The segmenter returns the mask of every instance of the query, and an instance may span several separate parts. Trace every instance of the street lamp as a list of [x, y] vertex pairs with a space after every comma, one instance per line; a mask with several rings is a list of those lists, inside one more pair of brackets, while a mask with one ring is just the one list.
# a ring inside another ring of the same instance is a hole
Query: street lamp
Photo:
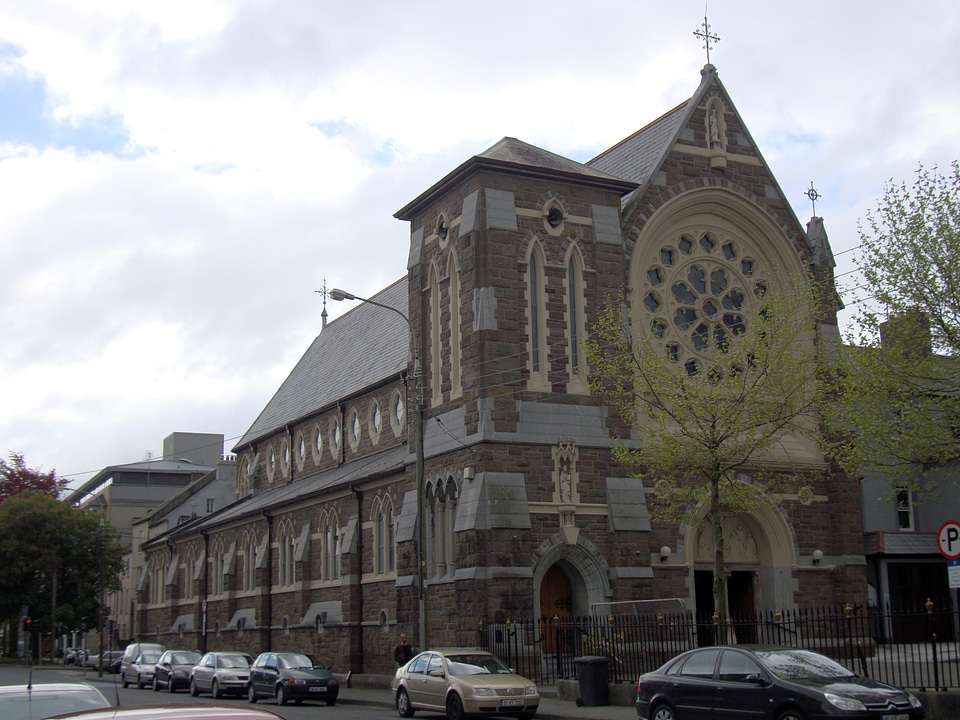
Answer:
[[408, 325], [412, 346], [416, 398], [415, 435], [416, 449], [416, 491], [418, 536], [416, 556], [418, 571], [419, 643], [421, 652], [427, 649], [427, 635], [426, 631], [427, 617], [425, 586], [426, 538], [424, 496], [425, 491], [424, 484], [424, 395], [422, 371], [416, 333], [408, 316], [395, 307], [357, 296], [336, 287], [326, 294], [334, 301], [354, 300], [392, 311], [401, 317]]

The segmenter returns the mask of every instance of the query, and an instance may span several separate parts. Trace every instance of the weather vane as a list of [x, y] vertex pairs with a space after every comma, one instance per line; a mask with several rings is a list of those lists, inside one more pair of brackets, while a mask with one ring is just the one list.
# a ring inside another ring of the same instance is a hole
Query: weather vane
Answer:
[[815, 190], [813, 181], [811, 181], [810, 187], [805, 193], [812, 203], [813, 212], [813, 216], [816, 217], [816, 202], [822, 195]]
[[707, 64], [710, 64], [710, 54], [711, 42], [715, 44], [720, 41], [720, 36], [711, 33], [705, 9], [704, 22], [703, 20], [702, 29], [696, 29], [693, 33], [696, 37], [705, 41], [703, 46], [706, 50]]

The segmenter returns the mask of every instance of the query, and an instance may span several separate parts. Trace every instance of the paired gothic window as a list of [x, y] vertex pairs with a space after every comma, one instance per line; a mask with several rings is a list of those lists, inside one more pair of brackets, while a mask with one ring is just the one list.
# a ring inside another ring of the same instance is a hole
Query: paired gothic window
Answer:
[[451, 575], [456, 569], [455, 523], [458, 500], [458, 488], [451, 477], [446, 482], [438, 481], [429, 485], [427, 489], [426, 506], [427, 543], [428, 555], [427, 559], [429, 576], [439, 578]]
[[244, 591], [253, 591], [256, 586], [256, 566], [257, 538], [253, 531], [249, 530], [244, 533], [240, 549], [241, 577], [241, 589]]
[[448, 267], [449, 289], [448, 287], [450, 336], [451, 396], [456, 397], [462, 393], [461, 381], [461, 340], [460, 317], [460, 287], [459, 268], [455, 254], [451, 252]]
[[210, 584], [210, 594], [216, 596], [223, 595], [225, 589], [224, 585], [225, 555], [222, 537], [214, 540], [211, 550], [212, 566], [209, 580]]
[[296, 541], [292, 521], [286, 520], [278, 526], [277, 539], [279, 547], [278, 560], [278, 584], [282, 587], [291, 586], [295, 581], [295, 551]]
[[395, 520], [392, 501], [389, 496], [375, 499], [373, 512], [374, 522], [374, 565], [375, 573], [379, 575], [393, 573], [396, 569], [396, 559]]
[[321, 513], [319, 525], [320, 532], [322, 539], [322, 565], [321, 569], [323, 581], [328, 581], [340, 579], [340, 562], [341, 540], [338, 516], [335, 511]]
[[545, 382], [548, 362], [547, 351], [545, 278], [544, 270], [545, 260], [539, 243], [533, 242], [528, 255], [526, 284], [527, 306], [528, 366], [532, 376], [539, 376], [540, 383]]

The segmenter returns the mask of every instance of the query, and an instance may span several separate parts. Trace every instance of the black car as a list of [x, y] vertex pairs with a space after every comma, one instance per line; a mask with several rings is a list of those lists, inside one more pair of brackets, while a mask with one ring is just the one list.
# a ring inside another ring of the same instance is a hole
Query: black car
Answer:
[[265, 697], [275, 697], [278, 705], [285, 705], [290, 699], [299, 704], [304, 700], [323, 700], [330, 707], [336, 703], [339, 691], [339, 685], [335, 676], [313, 655], [288, 652], [267, 652], [259, 655], [250, 670], [250, 679], [248, 687], [248, 699], [252, 704]]
[[163, 687], [172, 693], [181, 688], [185, 689], [189, 687], [191, 671], [201, 657], [200, 653], [187, 650], [167, 650], [160, 657], [155, 667], [152, 686], [154, 691], [158, 691]]
[[679, 655], [655, 671], [641, 676], [638, 683], [637, 710], [639, 720], [700, 720], [705, 717], [726, 718], [741, 717], [759, 720], [817, 720], [821, 718], [848, 718], [852, 720], [923, 720], [924, 711], [918, 698], [909, 692], [856, 674], [831, 659], [811, 651], [787, 648], [765, 649], [748, 649], [741, 647], [709, 647], [695, 650]]

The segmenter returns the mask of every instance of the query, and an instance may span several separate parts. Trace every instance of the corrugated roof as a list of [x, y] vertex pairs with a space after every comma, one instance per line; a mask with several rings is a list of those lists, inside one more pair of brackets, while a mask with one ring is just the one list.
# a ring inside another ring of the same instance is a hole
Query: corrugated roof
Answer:
[[[389, 310], [362, 302], [339, 318], [329, 323], [316, 338], [233, 450], [237, 451], [248, 444], [333, 404], [338, 400], [375, 385], [399, 374], [406, 369], [410, 356], [410, 327], [404, 320]], [[403, 278], [368, 299], [395, 309], [408, 318], [407, 279]]]

